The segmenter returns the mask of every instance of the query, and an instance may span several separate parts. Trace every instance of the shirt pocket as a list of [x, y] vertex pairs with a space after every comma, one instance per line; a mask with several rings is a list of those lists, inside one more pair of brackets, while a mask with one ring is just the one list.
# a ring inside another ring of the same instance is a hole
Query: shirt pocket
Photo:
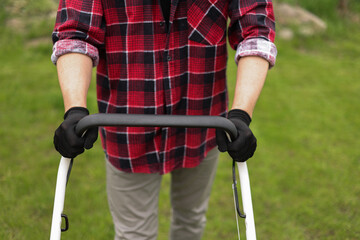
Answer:
[[188, 0], [188, 4], [187, 17], [189, 28], [188, 27], [189, 33], [189, 40], [208, 45], [216, 45], [221, 42], [226, 40], [226, 17], [223, 11], [224, 7], [224, 0]]

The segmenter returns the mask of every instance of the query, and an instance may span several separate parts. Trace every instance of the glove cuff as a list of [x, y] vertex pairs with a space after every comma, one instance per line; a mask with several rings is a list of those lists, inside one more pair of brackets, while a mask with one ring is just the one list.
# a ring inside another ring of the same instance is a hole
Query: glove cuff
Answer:
[[241, 119], [248, 127], [250, 124], [252, 119], [251, 118], [247, 112], [240, 109], [232, 109], [232, 110], [228, 112], [228, 119], [233, 118]]
[[89, 115], [89, 112], [87, 108], [81, 107], [73, 107], [71, 108], [67, 111], [66, 112], [64, 115], [64, 121], [68, 116], [68, 115], [73, 113], [74, 112], [79, 112], [83, 113], [87, 115]]

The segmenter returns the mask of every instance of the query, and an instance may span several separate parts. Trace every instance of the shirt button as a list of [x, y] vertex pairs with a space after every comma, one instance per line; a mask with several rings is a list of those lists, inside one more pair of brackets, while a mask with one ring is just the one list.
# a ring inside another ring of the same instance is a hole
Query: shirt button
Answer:
[[168, 55], [167, 58], [168, 61], [171, 61], [171, 56]]
[[160, 22], [159, 24], [161, 27], [164, 26], [164, 22]]

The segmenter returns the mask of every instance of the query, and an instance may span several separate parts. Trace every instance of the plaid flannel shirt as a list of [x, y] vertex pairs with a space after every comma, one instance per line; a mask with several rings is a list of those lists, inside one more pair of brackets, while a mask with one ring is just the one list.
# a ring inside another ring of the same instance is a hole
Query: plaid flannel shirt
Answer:
[[[255, 55], [265, 58], [273, 67], [276, 56], [276, 48], [273, 43], [275, 35], [275, 24], [271, 0], [171, 0], [169, 27], [167, 31], [158, 0], [60, 0], [56, 23], [52, 37], [54, 43], [52, 61], [56, 64], [57, 59], [66, 53], [75, 52], [85, 54], [90, 57], [97, 68], [97, 91], [99, 112], [104, 113], [193, 115], [225, 115], [227, 108], [226, 69], [227, 59], [226, 34], [228, 29], [229, 41], [232, 48], [237, 50], [235, 61], [244, 56]], [[128, 172], [165, 174], [177, 168], [189, 168], [197, 166], [209, 150], [216, 146], [215, 129], [196, 129], [137, 127], [105, 127], [100, 129], [103, 147], [108, 160], [118, 169]], [[227, 18], [230, 22], [227, 29]]]

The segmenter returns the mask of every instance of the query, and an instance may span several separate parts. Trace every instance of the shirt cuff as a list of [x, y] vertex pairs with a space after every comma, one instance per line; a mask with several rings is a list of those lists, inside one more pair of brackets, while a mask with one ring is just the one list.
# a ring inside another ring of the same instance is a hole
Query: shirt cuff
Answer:
[[235, 61], [237, 65], [239, 63], [238, 62], [241, 57], [250, 56], [258, 56], [263, 58], [269, 62], [271, 68], [275, 65], [277, 53], [277, 49], [274, 43], [271, 42], [262, 38], [250, 38], [252, 39], [247, 39], [242, 42], [238, 45], [237, 50], [235, 56]]
[[63, 39], [65, 40], [60, 40], [55, 43], [53, 47], [53, 52], [51, 56], [51, 61], [56, 65], [58, 58], [63, 55], [69, 53], [79, 53], [84, 54], [88, 56], [92, 59], [93, 63], [93, 67], [97, 66], [99, 62], [99, 56], [98, 49], [92, 45], [88, 43], [81, 40], [71, 39]]

